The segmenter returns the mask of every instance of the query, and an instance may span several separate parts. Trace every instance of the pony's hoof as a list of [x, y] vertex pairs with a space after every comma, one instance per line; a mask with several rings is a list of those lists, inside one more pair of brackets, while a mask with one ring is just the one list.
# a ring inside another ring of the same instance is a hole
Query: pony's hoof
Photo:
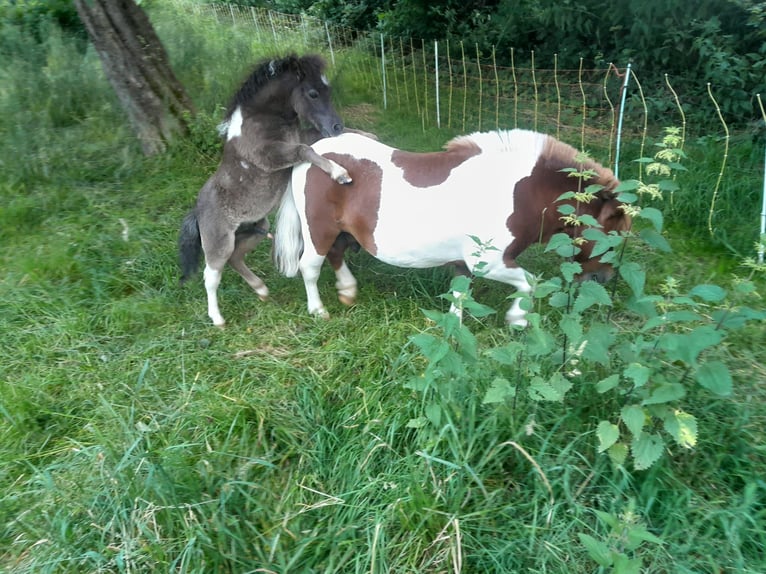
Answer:
[[351, 177], [347, 175], [343, 175], [338, 177], [337, 182], [343, 185], [348, 185], [352, 183], [353, 181]]
[[260, 301], [264, 302], [268, 300], [269, 298], [268, 292], [267, 294], [258, 294], [258, 297]]
[[322, 308], [311, 313], [316, 318], [325, 320], [329, 320], [330, 316], [326, 309]]
[[513, 319], [509, 319], [508, 322], [509, 326], [514, 327], [525, 328], [528, 326], [528, 322], [526, 319], [522, 318], [517, 318]]
[[354, 305], [355, 305], [355, 297], [339, 294], [338, 297], [339, 301], [344, 305], [350, 307]]

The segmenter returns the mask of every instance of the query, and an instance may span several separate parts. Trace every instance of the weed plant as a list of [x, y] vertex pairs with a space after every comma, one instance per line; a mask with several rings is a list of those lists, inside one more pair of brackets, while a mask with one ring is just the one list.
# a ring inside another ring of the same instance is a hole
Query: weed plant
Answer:
[[[223, 332], [208, 325], [201, 283], [178, 287], [175, 242], [180, 220], [217, 161], [215, 140], [206, 135], [233, 81], [249, 68], [249, 50], [225, 46], [237, 38], [163, 16], [157, 25], [203, 115], [198, 134], [158, 158], [142, 159], [91, 50], [52, 30], [43, 44], [29, 44], [3, 60], [0, 96], [0, 347], [0, 570], [10, 572], [595, 572], [734, 572], [766, 571], [765, 357], [760, 276], [715, 253], [690, 252], [683, 228], [665, 229], [656, 205], [636, 200], [644, 209], [621, 257], [621, 282], [603, 292], [572, 285], [566, 242], [529, 251], [520, 261], [537, 276], [527, 331], [509, 330], [491, 309], [507, 307], [507, 289], [476, 278], [462, 285], [465, 321], [449, 314], [450, 275], [445, 270], [403, 271], [380, 264], [361, 252], [349, 261], [361, 285], [358, 304], [322, 322], [306, 315], [302, 283], [275, 275], [265, 242], [251, 258], [273, 292], [270, 302], [260, 303], [245, 283], [228, 274], [220, 290], [231, 319]], [[451, 136], [381, 112], [350, 64], [342, 69], [341, 110], [357, 111], [360, 126], [405, 149], [437, 149]], [[683, 386], [684, 396], [646, 404], [666, 384]], [[325, 299], [332, 300], [332, 271], [324, 269]], [[643, 433], [649, 434], [647, 449], [634, 449]], [[227, 48], [243, 58], [220, 58]], [[688, 334], [703, 328], [701, 343]], [[701, 345], [698, 355], [680, 348]]]

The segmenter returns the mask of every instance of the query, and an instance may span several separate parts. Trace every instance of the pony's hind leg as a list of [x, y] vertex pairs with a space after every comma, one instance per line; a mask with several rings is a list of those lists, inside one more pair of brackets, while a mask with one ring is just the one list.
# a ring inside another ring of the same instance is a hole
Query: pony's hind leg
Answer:
[[344, 259], [344, 253], [347, 247], [354, 246], [359, 247], [355, 240], [349, 234], [342, 233], [336, 239], [327, 257], [335, 272], [336, 278], [336, 282], [335, 286], [338, 293], [338, 298], [341, 303], [347, 306], [351, 306], [355, 304], [357, 293], [357, 282], [347, 265]]
[[258, 295], [262, 301], [268, 299], [269, 291], [262, 279], [252, 272], [245, 263], [244, 258], [263, 238], [267, 236], [269, 225], [268, 220], [264, 219], [254, 224], [249, 224], [241, 226], [237, 231], [235, 238], [235, 246], [228, 262]]

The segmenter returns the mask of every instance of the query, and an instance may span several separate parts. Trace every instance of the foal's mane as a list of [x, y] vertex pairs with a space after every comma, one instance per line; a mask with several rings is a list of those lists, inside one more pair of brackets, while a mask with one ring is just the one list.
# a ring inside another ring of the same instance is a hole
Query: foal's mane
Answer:
[[266, 58], [259, 62], [232, 98], [225, 116], [225, 120], [229, 120], [231, 115], [238, 106], [247, 104], [259, 91], [265, 85], [272, 80], [281, 76], [286, 72], [294, 73], [297, 78], [301, 79], [312, 73], [319, 76], [326, 67], [326, 61], [318, 54], [309, 54], [300, 57], [293, 53], [281, 58]]

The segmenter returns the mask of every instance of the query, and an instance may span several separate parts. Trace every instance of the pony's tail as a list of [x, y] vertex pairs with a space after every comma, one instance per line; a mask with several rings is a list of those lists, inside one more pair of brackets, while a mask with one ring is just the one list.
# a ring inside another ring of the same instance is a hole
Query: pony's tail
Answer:
[[300, 217], [292, 194], [292, 184], [290, 181], [282, 198], [276, 218], [273, 246], [273, 259], [278, 270], [287, 277], [295, 277], [299, 270], [299, 263], [303, 248], [302, 230]]
[[182, 223], [179, 235], [178, 245], [179, 247], [179, 261], [182, 273], [180, 281], [182, 284], [187, 280], [197, 271], [202, 253], [202, 248], [201, 239], [198, 222], [194, 209], [187, 214]]

